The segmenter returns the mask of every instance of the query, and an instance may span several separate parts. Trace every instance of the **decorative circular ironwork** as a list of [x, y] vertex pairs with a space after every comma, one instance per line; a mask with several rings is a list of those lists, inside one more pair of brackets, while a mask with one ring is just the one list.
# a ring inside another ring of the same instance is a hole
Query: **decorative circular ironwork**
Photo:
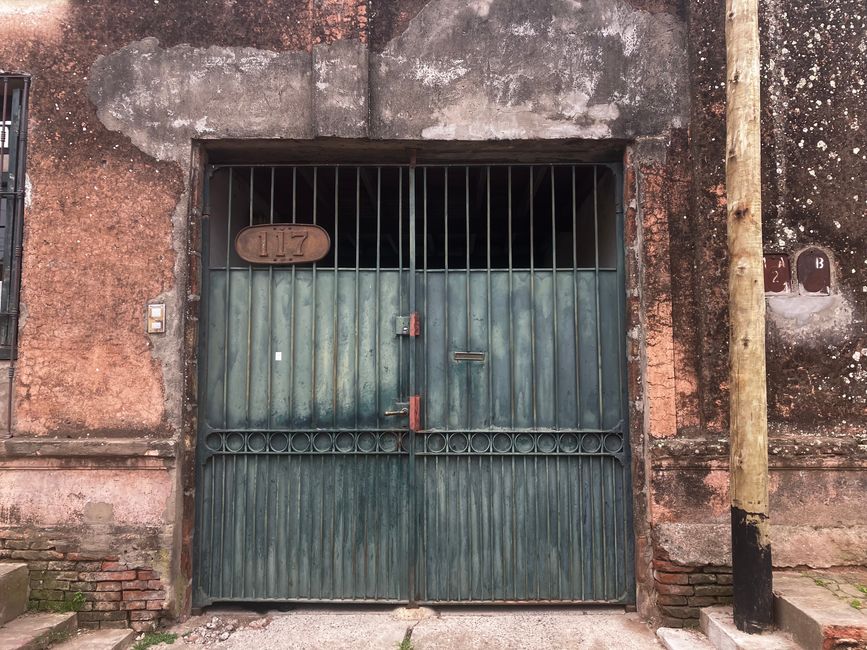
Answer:
[[532, 435], [528, 433], [520, 433], [515, 437], [514, 444], [514, 451], [518, 453], [531, 453], [534, 449], [534, 439]]
[[444, 435], [437, 433], [426, 435], [426, 448], [428, 452], [439, 453], [446, 449], [446, 439]]
[[352, 433], [346, 432], [341, 432], [335, 436], [335, 443], [334, 443], [336, 451], [343, 453], [348, 453], [355, 450], [355, 437]]
[[267, 440], [265, 434], [258, 432], [249, 435], [247, 439], [247, 449], [252, 452], [256, 453], [260, 453], [265, 451], [267, 444]]
[[223, 436], [218, 433], [212, 433], [207, 436], [205, 440], [205, 444], [208, 449], [212, 451], [221, 451], [223, 446]]
[[537, 437], [536, 446], [539, 453], [551, 453], [555, 451], [557, 444], [557, 439], [553, 434], [543, 433]]
[[509, 453], [512, 449], [512, 436], [505, 433], [498, 433], [494, 435], [492, 443], [493, 450], [498, 453]]
[[568, 433], [564, 434], [561, 434], [559, 438], [559, 450], [563, 453], [574, 453], [579, 449], [580, 443], [578, 436], [572, 433]]
[[449, 435], [448, 442], [448, 447], [451, 452], [458, 453], [466, 452], [469, 448], [469, 439], [467, 435], [463, 433], [454, 433]]
[[581, 445], [582, 451], [586, 453], [596, 453], [600, 451], [602, 446], [602, 442], [599, 435], [594, 433], [590, 433], [588, 434], [584, 434]]
[[400, 442], [396, 433], [386, 432], [379, 435], [379, 450], [386, 452], [393, 452], [399, 450]]
[[314, 450], [321, 453], [324, 452], [331, 451], [333, 446], [333, 440], [331, 434], [323, 432], [318, 432], [313, 437], [312, 444]]
[[299, 434], [293, 434], [291, 444], [292, 450], [296, 452], [305, 452], [309, 450], [311, 446], [311, 440], [309, 435], [304, 433]]
[[271, 451], [279, 453], [284, 452], [289, 448], [289, 436], [285, 433], [276, 433], [271, 435], [270, 442], [270, 447]]
[[371, 432], [360, 432], [357, 437], [357, 448], [359, 452], [373, 452], [377, 447], [377, 438], [375, 434]]
[[[432, 432], [423, 434], [418, 450], [420, 454], [519, 455], [535, 454], [544, 455], [560, 454], [565, 455], [603, 454], [616, 456], [623, 453], [625, 446], [624, 436], [618, 432], [581, 432], [521, 431], [517, 432], [455, 431], [449, 432]], [[405, 432], [344, 431], [278, 432], [256, 431], [251, 432], [224, 431], [208, 433], [203, 443], [209, 453], [246, 453], [382, 454], [407, 453]]]
[[484, 433], [474, 433], [471, 438], [471, 447], [473, 452], [478, 453], [483, 453], [488, 451], [491, 447], [491, 440], [490, 436]]
[[245, 438], [243, 434], [234, 432], [236, 433], [231, 433], [226, 436], [225, 445], [226, 450], [232, 452], [239, 452], [244, 450], [245, 446]]
[[604, 448], [607, 453], [618, 453], [622, 451], [623, 447], [623, 438], [618, 434], [606, 434], [604, 441]]

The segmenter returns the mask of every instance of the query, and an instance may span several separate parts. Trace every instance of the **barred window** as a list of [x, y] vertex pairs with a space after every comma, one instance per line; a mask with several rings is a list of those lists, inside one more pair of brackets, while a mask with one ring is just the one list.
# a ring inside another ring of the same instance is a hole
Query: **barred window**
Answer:
[[24, 75], [0, 75], [0, 110], [0, 211], [0, 359], [14, 357], [17, 341], [18, 310], [20, 283], [21, 253], [25, 188], [25, 169], [27, 118], [27, 98], [30, 78]]

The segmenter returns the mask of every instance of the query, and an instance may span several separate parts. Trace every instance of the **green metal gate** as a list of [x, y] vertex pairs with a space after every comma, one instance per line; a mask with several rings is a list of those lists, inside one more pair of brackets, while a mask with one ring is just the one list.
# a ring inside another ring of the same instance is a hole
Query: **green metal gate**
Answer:
[[[634, 603], [624, 388], [624, 311], [621, 182], [617, 165], [389, 166], [224, 166], [209, 168], [203, 229], [203, 299], [200, 352], [200, 433], [198, 452], [195, 601], [327, 601], [441, 603]], [[243, 226], [272, 223], [316, 223], [331, 235], [332, 251], [315, 265], [252, 266], [236, 255], [232, 241]]]

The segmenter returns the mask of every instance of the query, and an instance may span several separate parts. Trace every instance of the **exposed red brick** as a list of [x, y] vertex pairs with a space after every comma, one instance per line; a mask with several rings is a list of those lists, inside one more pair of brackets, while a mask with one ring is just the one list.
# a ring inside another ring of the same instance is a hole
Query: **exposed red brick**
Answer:
[[656, 571], [655, 574], [655, 580], [660, 583], [665, 584], [680, 584], [682, 585], [689, 584], [689, 577], [687, 574], [673, 573], [665, 573]]
[[126, 620], [113, 620], [109, 621], [104, 621], [100, 622], [100, 629], [127, 629], [128, 625]]
[[26, 550], [14, 550], [11, 555], [12, 559], [31, 560], [56, 560], [64, 558], [63, 554], [56, 551], [44, 550], [46, 551]]
[[121, 603], [121, 608], [128, 611], [137, 610], [145, 610], [147, 605], [147, 601], [125, 601]]
[[694, 595], [694, 587], [690, 585], [673, 585], [656, 583], [656, 590], [659, 594], [678, 595]]
[[155, 611], [132, 611], [130, 614], [130, 619], [134, 621], [139, 620], [154, 620], [158, 618], [159, 614]]
[[131, 628], [139, 632], [152, 631], [156, 629], [156, 621], [133, 621], [129, 624]]
[[121, 609], [121, 602], [95, 602], [93, 606], [93, 611], [112, 611]]
[[672, 573], [685, 572], [695, 572], [695, 567], [686, 566], [674, 563], [667, 560], [654, 559], [652, 563], [654, 569], [660, 571]]
[[688, 604], [687, 596], [683, 595], [679, 595], [659, 594], [657, 598], [658, 604], [663, 605], [679, 605], [683, 606]]
[[705, 595], [714, 596], [728, 596], [732, 594], [732, 587], [723, 585], [695, 585], [695, 594], [699, 596]]
[[694, 607], [703, 607], [712, 605], [719, 604], [719, 599], [715, 596], [690, 596], [686, 598], [687, 602], [683, 604], [687, 604]]
[[660, 609], [663, 613], [674, 618], [687, 619], [698, 618], [699, 614], [698, 608], [692, 607], [673, 606], [661, 605]]
[[164, 600], [166, 595], [165, 591], [159, 590], [149, 590], [145, 591], [123, 591], [123, 600]]
[[85, 599], [97, 602], [112, 602], [121, 600], [121, 592], [117, 591], [110, 591], [100, 592], [98, 591], [85, 594]]
[[83, 621], [102, 621], [119, 620], [124, 621], [128, 618], [126, 612], [120, 611], [93, 611], [91, 612], [79, 612], [77, 616], [80, 622]]
[[95, 590], [100, 592], [105, 591], [121, 591], [121, 582], [116, 582], [111, 581], [107, 582], [97, 582]]
[[111, 571], [109, 572], [83, 572], [79, 574], [80, 580], [87, 581], [115, 581], [136, 580], [136, 571]]

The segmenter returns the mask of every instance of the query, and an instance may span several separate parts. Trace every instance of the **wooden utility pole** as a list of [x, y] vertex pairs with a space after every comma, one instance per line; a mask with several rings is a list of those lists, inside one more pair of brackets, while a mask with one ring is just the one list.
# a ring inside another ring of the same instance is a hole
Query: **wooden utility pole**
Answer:
[[758, 0], [726, 0], [727, 80], [727, 157], [726, 164], [729, 271], [730, 357], [730, 478], [734, 615], [736, 626], [745, 632], [758, 632], [769, 627], [773, 620], [772, 567], [769, 533], [766, 370], [765, 359], [765, 303], [763, 275], [761, 204], [760, 74], [758, 16]]

